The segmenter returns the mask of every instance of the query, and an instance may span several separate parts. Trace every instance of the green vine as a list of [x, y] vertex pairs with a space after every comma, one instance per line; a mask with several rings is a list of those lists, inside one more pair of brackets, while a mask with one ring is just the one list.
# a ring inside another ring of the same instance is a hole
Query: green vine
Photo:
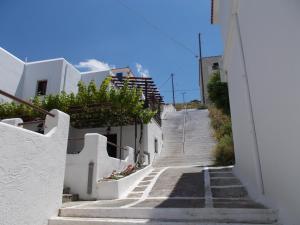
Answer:
[[[144, 107], [144, 102], [142, 99], [142, 91], [138, 88], [130, 88], [126, 79], [123, 87], [116, 89], [111, 86], [111, 78], [106, 78], [99, 88], [93, 80], [87, 86], [82, 82], [78, 82], [78, 93], [67, 94], [64, 92], [54, 95], [45, 96], [42, 100], [39, 96], [31, 100], [33, 104], [49, 111], [55, 109], [68, 113], [70, 116], [72, 126], [80, 128], [107, 126], [121, 126], [134, 124], [135, 119], [140, 123], [148, 124], [158, 111]], [[29, 107], [12, 102], [0, 104], [0, 119], [20, 117], [25, 121], [34, 120], [45, 116]]]

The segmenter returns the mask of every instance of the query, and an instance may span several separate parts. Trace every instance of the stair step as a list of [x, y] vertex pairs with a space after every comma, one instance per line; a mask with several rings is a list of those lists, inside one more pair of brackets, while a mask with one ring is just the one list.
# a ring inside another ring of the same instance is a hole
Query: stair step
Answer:
[[[230, 225], [227, 223], [214, 223], [200, 222], [200, 223], [196, 221], [187, 223], [188, 222], [182, 221], [172, 221], [164, 220], [156, 221], [158, 220], [138, 219], [131, 219], [123, 218], [119, 219], [107, 218], [83, 218], [61, 217], [57, 217], [49, 220], [49, 225], [132, 225], [130, 224], [137, 225], [145, 225], [143, 224], [152, 225]], [[250, 225], [252, 224], [236, 223], [233, 225]], [[275, 225], [277, 224], [271, 223], [268, 224], [270, 225]], [[257, 223], [254, 225], [264, 225], [262, 224], [257, 224]]]
[[96, 208], [89, 207], [91, 208], [62, 208], [60, 211], [60, 216], [65, 217], [95, 218], [109, 218], [120, 219], [125, 218], [130, 219], [169, 220], [191, 222], [199, 222], [234, 223], [250, 223], [258, 224], [260, 223], [265, 224], [277, 222], [277, 219], [274, 211], [270, 209], [246, 209], [240, 208], [236, 209], [214, 208], [141, 208], [136, 207], [126, 208], [118, 208], [106, 207], [101, 208], [95, 207]]
[[62, 198], [62, 202], [65, 203], [67, 202], [78, 201], [79, 197], [79, 195], [77, 194], [63, 194]]

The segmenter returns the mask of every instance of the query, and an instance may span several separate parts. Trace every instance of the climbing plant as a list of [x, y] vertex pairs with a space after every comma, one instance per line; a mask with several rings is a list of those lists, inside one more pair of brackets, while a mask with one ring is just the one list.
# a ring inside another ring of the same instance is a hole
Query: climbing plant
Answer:
[[[64, 92], [54, 95], [48, 95], [43, 98], [35, 97], [32, 101], [33, 104], [47, 110], [57, 109], [67, 113], [70, 115], [71, 123], [74, 127], [83, 128], [90, 127], [113, 126], [121, 126], [133, 124], [135, 122], [148, 124], [157, 112], [149, 108], [144, 108], [144, 100], [142, 100], [142, 91], [138, 88], [130, 88], [126, 79], [123, 87], [117, 89], [112, 87], [111, 82], [111, 78], [106, 78], [99, 88], [93, 80], [87, 86], [82, 82], [78, 83], [78, 94], [68, 94]], [[25, 121], [32, 120], [43, 117], [43, 115], [26, 106], [12, 102], [0, 104], [0, 119], [16, 117], [21, 117]]]

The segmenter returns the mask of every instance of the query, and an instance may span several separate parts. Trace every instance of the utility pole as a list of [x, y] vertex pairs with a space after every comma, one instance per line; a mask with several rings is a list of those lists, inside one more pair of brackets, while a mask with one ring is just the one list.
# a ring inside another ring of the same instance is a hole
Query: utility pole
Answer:
[[185, 96], [186, 92], [182, 92], [181, 95], [182, 93], [183, 100], [183, 104], [185, 104]]
[[172, 72], [171, 76], [172, 80], [172, 86], [173, 100], [173, 105], [175, 108], [175, 97], [174, 84], [174, 75]]
[[201, 37], [201, 33], [198, 34], [199, 48], [199, 74], [201, 81], [201, 87], [202, 103], [205, 104], [206, 102], [205, 103], [204, 90], [204, 86], [203, 71], [202, 55]]

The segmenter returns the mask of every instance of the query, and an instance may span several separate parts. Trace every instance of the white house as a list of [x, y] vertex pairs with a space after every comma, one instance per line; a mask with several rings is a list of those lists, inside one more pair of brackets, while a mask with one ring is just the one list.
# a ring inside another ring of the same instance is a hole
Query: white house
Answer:
[[[125, 126], [121, 129], [118, 127], [100, 127], [76, 129], [70, 126], [66, 165], [65, 186], [70, 187], [73, 194], [80, 194], [80, 198], [91, 199], [97, 198], [96, 188], [95, 184], [100, 179], [111, 174], [115, 170], [121, 170], [125, 169], [127, 165], [133, 163], [134, 147], [140, 154], [145, 156], [145, 164], [151, 164], [155, 158], [161, 151], [163, 147], [163, 136], [159, 120], [152, 119], [150, 123], [143, 126], [138, 125], [136, 128], [134, 125]], [[123, 84], [122, 78], [124, 76], [133, 78], [134, 74], [128, 67], [115, 69], [106, 71], [98, 71], [80, 72], [71, 64], [62, 58], [32, 62], [24, 62], [14, 56], [0, 47], [0, 89], [18, 97], [27, 100], [38, 95], [42, 95], [56, 94], [63, 91], [67, 93], [77, 93], [78, 89], [77, 85], [80, 80], [87, 84], [93, 79], [99, 87], [104, 79], [109, 76], [113, 76], [112, 84], [117, 87]], [[153, 92], [156, 97], [161, 98], [151, 78], [135, 78], [129, 82], [133, 84], [136, 79], [138, 79], [137, 84], [145, 89], [149, 86], [148, 92]], [[86, 190], [87, 184], [87, 172], [90, 162], [93, 162], [97, 168], [93, 180], [95, 182], [91, 187], [93, 190], [88, 194]], [[25, 124], [24, 127], [30, 130], [37, 131], [39, 130], [36, 123], [32, 124]], [[78, 182], [79, 173], [73, 171], [81, 171], [82, 182]], [[98, 137], [97, 133], [106, 136], [108, 140]], [[0, 101], [7, 101], [9, 100], [0, 95]], [[146, 86], [141, 79], [147, 79]], [[150, 100], [144, 94], [146, 101]], [[107, 145], [107, 141], [112, 143]], [[97, 134], [95, 135], [86, 135], [88, 134]], [[102, 146], [101, 150], [98, 146]]]
[[300, 37], [300, 0], [212, 0], [212, 23], [221, 25], [224, 45], [223, 79], [228, 81], [233, 130], [236, 161], [235, 172], [247, 186], [252, 195], [267, 205], [279, 210], [280, 217], [285, 225], [292, 225], [299, 224], [300, 218], [299, 210], [300, 202], [300, 165], [299, 161], [300, 155], [299, 147], [300, 107], [299, 101], [300, 93], [299, 83], [300, 47], [299, 43]]
[[[41, 95], [56, 94], [63, 91], [67, 93], [77, 93], [77, 85], [80, 80], [88, 84], [91, 80], [95, 80], [96, 84], [100, 85], [107, 76], [112, 75], [111, 70], [103, 71], [99, 71], [81, 72], [63, 58], [52, 59], [32, 62], [24, 62], [0, 47], [0, 89], [23, 99], [29, 99], [37, 95]], [[5, 100], [0, 95], [0, 102]]]

